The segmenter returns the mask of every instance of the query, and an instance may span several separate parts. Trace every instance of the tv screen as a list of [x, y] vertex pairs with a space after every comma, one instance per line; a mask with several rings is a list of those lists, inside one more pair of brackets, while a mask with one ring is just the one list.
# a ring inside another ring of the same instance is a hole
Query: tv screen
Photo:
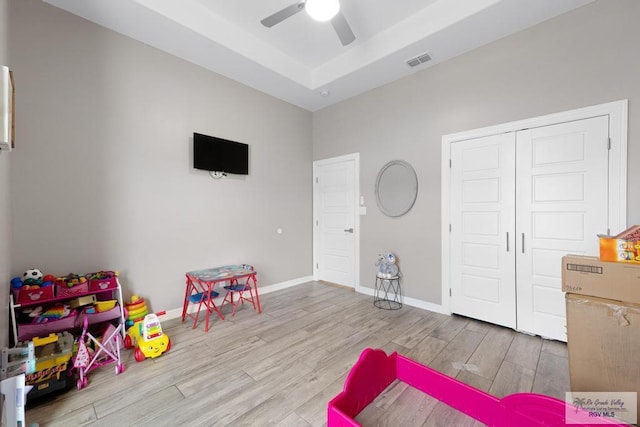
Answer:
[[220, 138], [197, 133], [194, 133], [193, 137], [194, 149], [194, 168], [203, 170], [229, 173], [234, 174], [248, 175], [248, 145], [243, 143], [236, 142]]

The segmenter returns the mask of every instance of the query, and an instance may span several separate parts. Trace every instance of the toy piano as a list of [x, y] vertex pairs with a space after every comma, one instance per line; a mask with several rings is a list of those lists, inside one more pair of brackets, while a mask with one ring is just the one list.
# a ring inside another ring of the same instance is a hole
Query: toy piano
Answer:
[[[433, 397], [459, 411], [489, 426], [503, 427], [512, 426], [525, 427], [532, 426], [585, 426], [595, 422], [588, 412], [552, 397], [530, 393], [520, 393], [509, 395], [501, 399], [452, 378], [396, 353], [387, 356], [382, 350], [368, 348], [364, 350], [359, 359], [348, 374], [343, 391], [328, 403], [328, 427], [350, 427], [361, 426], [354, 418], [396, 379], [401, 381]], [[597, 418], [597, 424], [627, 426], [607, 418]]]

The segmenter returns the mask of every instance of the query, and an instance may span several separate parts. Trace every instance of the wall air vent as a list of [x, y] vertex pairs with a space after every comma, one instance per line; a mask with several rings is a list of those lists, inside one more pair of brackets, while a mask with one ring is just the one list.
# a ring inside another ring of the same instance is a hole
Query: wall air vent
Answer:
[[414, 67], [420, 65], [420, 61], [416, 58], [413, 58], [406, 61], [406, 62], [409, 66]]
[[425, 52], [425, 53], [421, 54], [416, 57], [409, 59], [405, 61], [410, 67], [414, 67], [427, 62], [431, 60], [432, 59], [430, 55], [429, 54]]

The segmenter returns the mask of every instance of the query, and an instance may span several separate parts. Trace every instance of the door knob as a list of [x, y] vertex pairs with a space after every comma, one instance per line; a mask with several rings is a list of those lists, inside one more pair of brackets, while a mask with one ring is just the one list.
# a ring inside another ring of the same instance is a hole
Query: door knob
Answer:
[[354, 231], [354, 229], [352, 228], [348, 228], [350, 229], [345, 229], [344, 231], [349, 233], [353, 233]]

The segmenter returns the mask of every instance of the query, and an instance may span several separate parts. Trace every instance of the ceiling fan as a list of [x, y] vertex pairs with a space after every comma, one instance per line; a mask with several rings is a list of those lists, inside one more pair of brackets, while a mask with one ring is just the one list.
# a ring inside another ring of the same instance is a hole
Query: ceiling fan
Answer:
[[304, 10], [314, 19], [320, 21], [324, 21], [331, 20], [331, 23], [339, 38], [343, 46], [350, 44], [355, 40], [355, 36], [352, 31], [346, 19], [340, 10], [339, 0], [301, 0], [261, 20], [262, 24], [269, 28]]

